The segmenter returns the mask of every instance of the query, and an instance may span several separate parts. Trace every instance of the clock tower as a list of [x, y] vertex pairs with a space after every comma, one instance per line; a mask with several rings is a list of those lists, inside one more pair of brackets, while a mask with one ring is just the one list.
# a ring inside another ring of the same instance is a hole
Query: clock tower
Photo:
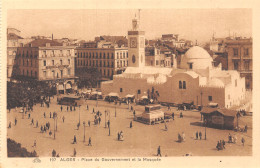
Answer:
[[132, 30], [128, 31], [128, 66], [131, 67], [144, 67], [145, 65], [145, 32], [139, 30], [139, 20], [135, 18], [135, 19], [132, 20]]

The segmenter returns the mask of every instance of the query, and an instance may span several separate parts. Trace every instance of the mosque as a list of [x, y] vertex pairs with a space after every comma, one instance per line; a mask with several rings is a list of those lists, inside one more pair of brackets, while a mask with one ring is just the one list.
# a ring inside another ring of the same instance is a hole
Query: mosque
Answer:
[[163, 102], [180, 104], [183, 103], [189, 103], [193, 102], [196, 105], [208, 106], [210, 104], [218, 104], [219, 107], [224, 108], [231, 108], [229, 107], [240, 105], [240, 101], [245, 98], [245, 77], [241, 78], [238, 72], [234, 70], [222, 71], [221, 64], [217, 67], [215, 67], [211, 56], [203, 48], [196, 46], [190, 48], [181, 59], [180, 67], [173, 66], [172, 68], [160, 67], [145, 66], [145, 32], [140, 30], [139, 29], [139, 20], [135, 18], [132, 21], [132, 30], [128, 31], [128, 60], [129, 64], [124, 73], [113, 76], [113, 80], [107, 81], [101, 83], [102, 94], [107, 95], [110, 93], [114, 93], [119, 95], [119, 97], [124, 97], [127, 95], [133, 95], [137, 99], [147, 95], [148, 89], [154, 89], [158, 94], [158, 101]]

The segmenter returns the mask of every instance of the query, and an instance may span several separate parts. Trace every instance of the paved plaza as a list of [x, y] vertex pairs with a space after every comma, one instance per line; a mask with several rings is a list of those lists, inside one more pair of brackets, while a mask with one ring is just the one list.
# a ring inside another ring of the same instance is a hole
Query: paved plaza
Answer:
[[[244, 116], [239, 119], [239, 124], [242, 126], [248, 124], [248, 129], [247, 133], [243, 132], [235, 132], [232, 130], [223, 130], [211, 128], [206, 128], [207, 140], [204, 140], [205, 131], [205, 127], [200, 126], [201, 119], [200, 112], [196, 111], [183, 111], [184, 118], [179, 118], [180, 111], [172, 107], [170, 111], [175, 113], [175, 120], [170, 120], [167, 124], [169, 130], [165, 131], [165, 124], [148, 125], [134, 121], [133, 120], [133, 112], [131, 112], [126, 104], [116, 105], [101, 100], [97, 101], [91, 100], [83, 101], [83, 105], [75, 110], [67, 111], [67, 106], [63, 106], [63, 111], [61, 112], [60, 106], [56, 103], [56, 95], [51, 101], [50, 107], [40, 107], [40, 104], [34, 105], [30, 120], [26, 114], [22, 120], [22, 114], [19, 110], [12, 109], [10, 113], [7, 113], [7, 123], [11, 122], [11, 128], [8, 128], [7, 137], [12, 139], [19, 143], [29, 151], [35, 150], [39, 156], [51, 157], [53, 148], [62, 157], [66, 157], [73, 156], [73, 151], [75, 147], [78, 157], [101, 157], [110, 156], [134, 157], [138, 156], [151, 157], [156, 156], [158, 146], [160, 145], [162, 156], [182, 156], [189, 153], [194, 156], [248, 156], [252, 155], [252, 116]], [[220, 140], [228, 141], [228, 134], [237, 135], [237, 143], [226, 143], [225, 149], [220, 151], [216, 149], [217, 142]], [[94, 120], [93, 107], [96, 112], [99, 110], [102, 114], [100, 124], [94, 126]], [[57, 132], [54, 140], [53, 130], [54, 119], [50, 117], [50, 113], [57, 112]], [[46, 133], [41, 133], [40, 129], [41, 125], [45, 125], [49, 121], [52, 133], [51, 137], [48, 130]], [[136, 115], [141, 114], [144, 110], [144, 106], [140, 106], [132, 105], [136, 111]], [[183, 131], [185, 133], [186, 141], [181, 143], [177, 142], [178, 138], [178, 133], [182, 134]], [[124, 137], [124, 141], [117, 141], [117, 133], [123, 131]], [[202, 140], [196, 140], [195, 135], [196, 131], [202, 131]], [[108, 121], [109, 117], [111, 122], [110, 135], [108, 127], [105, 129], [105, 120]], [[85, 132], [86, 142], [83, 142], [84, 136], [83, 120], [86, 122]], [[77, 139], [77, 144], [73, 144], [74, 134]], [[88, 146], [89, 136], [92, 141], [92, 146]], [[169, 112], [166, 106], [162, 108], [165, 112]], [[241, 142], [243, 136], [245, 140], [244, 147]], [[77, 130], [77, 124], [80, 118], [80, 126]], [[133, 127], [129, 127], [131, 121], [133, 121]], [[34, 125], [31, 125], [32, 117], [34, 120]], [[105, 118], [105, 110], [109, 112]], [[17, 119], [17, 125], [14, 124], [15, 118]], [[63, 115], [65, 119], [64, 124], [62, 120]], [[39, 127], [35, 127], [37, 120]], [[91, 123], [89, 128], [88, 124], [89, 119]], [[33, 146], [36, 139], [36, 147]], [[89, 110], [85, 109], [88, 104]], [[46, 118], [44, 118], [44, 111], [46, 114]], [[115, 115], [115, 108], [116, 110], [116, 118]]]

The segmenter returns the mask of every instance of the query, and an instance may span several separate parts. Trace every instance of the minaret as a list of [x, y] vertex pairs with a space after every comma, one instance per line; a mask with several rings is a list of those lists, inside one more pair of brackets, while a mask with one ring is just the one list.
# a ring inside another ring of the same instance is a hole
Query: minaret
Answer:
[[135, 17], [132, 21], [132, 30], [128, 31], [128, 66], [131, 67], [144, 67], [145, 65], [145, 32], [140, 30], [139, 31], [140, 17], [140, 10], [139, 12], [139, 19], [137, 19], [136, 15]]

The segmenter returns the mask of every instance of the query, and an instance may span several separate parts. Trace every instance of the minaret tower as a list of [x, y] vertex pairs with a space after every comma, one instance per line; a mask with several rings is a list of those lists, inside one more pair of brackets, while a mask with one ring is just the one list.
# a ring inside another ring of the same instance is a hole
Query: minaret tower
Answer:
[[139, 11], [139, 18], [135, 17], [132, 21], [132, 30], [128, 31], [128, 66], [131, 67], [144, 67], [145, 65], [145, 32], [139, 30], [140, 18], [140, 9]]

